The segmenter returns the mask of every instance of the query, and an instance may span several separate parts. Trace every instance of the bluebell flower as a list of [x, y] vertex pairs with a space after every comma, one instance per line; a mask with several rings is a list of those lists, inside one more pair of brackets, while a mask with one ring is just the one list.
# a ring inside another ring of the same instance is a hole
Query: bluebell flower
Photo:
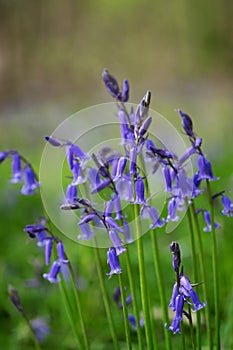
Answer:
[[169, 307], [173, 310], [171, 311], [175, 311], [176, 304], [175, 301], [176, 303], [176, 298], [178, 295], [178, 287], [176, 282], [173, 287], [173, 290], [172, 295], [169, 305]]
[[26, 195], [28, 195], [35, 194], [36, 190], [40, 185], [40, 184], [36, 179], [35, 173], [29, 165], [26, 165], [23, 172], [24, 178], [24, 184], [21, 190], [21, 194]]
[[12, 163], [12, 177], [10, 181], [8, 182], [12, 183], [16, 183], [21, 182], [22, 178], [21, 162], [21, 158], [19, 154], [18, 153], [14, 153]]
[[167, 221], [175, 221], [175, 222], [179, 220], [179, 216], [177, 214], [178, 206], [178, 202], [176, 198], [174, 197], [169, 201], [168, 206], [168, 212]]
[[67, 264], [69, 261], [66, 256], [65, 254], [64, 247], [63, 243], [60, 240], [57, 244], [57, 250], [58, 258], [59, 262], [63, 264]]
[[113, 298], [116, 303], [119, 304], [121, 299], [121, 292], [120, 287], [116, 287], [114, 291]]
[[108, 216], [105, 218], [105, 222], [107, 223], [109, 227], [114, 229], [121, 233], [123, 233], [124, 232], [122, 228], [118, 225], [112, 217]]
[[54, 261], [48, 274], [44, 273], [43, 276], [43, 278], [47, 279], [50, 283], [59, 283], [60, 281], [60, 279], [58, 275], [60, 271], [61, 267], [61, 263], [58, 261]]
[[149, 107], [151, 99], [151, 92], [149, 91], [147, 91], [145, 95], [142, 99], [138, 106], [137, 107], [135, 114], [135, 125], [140, 126], [145, 118], [147, 118], [149, 111]]
[[[203, 228], [203, 231], [206, 232], [211, 232], [212, 229], [211, 225], [211, 221], [210, 212], [208, 211], [204, 211], [204, 219], [207, 226]], [[217, 229], [221, 227], [219, 223], [215, 222], [214, 225], [215, 229]]]
[[110, 267], [110, 272], [106, 275], [112, 276], [110, 275], [116, 274], [120, 274], [122, 271], [120, 265], [118, 256], [114, 247], [110, 247], [107, 253], [107, 263], [108, 263]]
[[181, 255], [179, 245], [177, 242], [172, 242], [170, 246], [170, 251], [172, 254], [172, 259], [173, 267], [175, 272], [178, 272], [180, 267], [181, 261]]
[[140, 177], [139, 177], [136, 179], [135, 186], [135, 190], [136, 198], [135, 203], [138, 204], [144, 204], [145, 202], [144, 184], [143, 179]]
[[109, 179], [107, 179], [103, 181], [96, 186], [96, 187], [92, 189], [91, 194], [94, 194], [99, 192], [108, 187], [109, 187], [110, 183], [111, 185], [111, 180]]
[[91, 167], [89, 170], [88, 175], [88, 176], [90, 183], [90, 187], [92, 191], [94, 189], [100, 184], [101, 180], [99, 174], [99, 173], [96, 168]]
[[1, 151], [0, 154], [0, 164], [7, 158], [8, 154], [9, 153], [5, 151]]
[[65, 203], [72, 204], [74, 203], [75, 205], [75, 201], [78, 194], [77, 190], [77, 186], [72, 183], [70, 184], [69, 184], [66, 191], [65, 202]]
[[75, 162], [74, 162], [72, 170], [73, 176], [72, 184], [75, 185], [81, 184], [86, 182], [87, 178], [88, 177], [84, 175], [82, 170], [81, 167], [81, 163], [77, 161]]
[[30, 323], [35, 335], [35, 336], [39, 343], [43, 342], [46, 338], [50, 332], [50, 329], [48, 325], [48, 321], [43, 317], [40, 317], [30, 320]]
[[208, 304], [206, 303], [201, 303], [196, 293], [193, 289], [191, 289], [189, 297], [191, 299], [193, 306], [193, 307], [192, 311], [195, 312], [203, 308]]
[[172, 181], [169, 167], [167, 166], [166, 165], [163, 169], [163, 174], [166, 186], [166, 190], [167, 192], [171, 192], [172, 190]]
[[89, 156], [86, 153], [82, 151], [82, 149], [75, 144], [71, 144], [67, 146], [67, 150], [66, 151], [67, 155], [67, 159], [71, 172], [73, 169], [74, 165], [78, 159], [83, 162], [85, 162], [88, 158], [89, 160]]
[[142, 124], [139, 130], [139, 132], [138, 132], [140, 137], [144, 136], [148, 130], [152, 121], [152, 117], [147, 117], [143, 123]]
[[123, 243], [115, 229], [110, 229], [109, 232], [109, 237], [115, 249], [116, 254], [117, 256], [122, 254], [122, 253], [126, 251], [126, 248], [123, 247], [122, 244]]
[[140, 216], [143, 218], [149, 218], [152, 220], [152, 224], [150, 226], [151, 229], [153, 229], [157, 227], [163, 227], [166, 222], [166, 220], [164, 219], [160, 219], [158, 211], [152, 206], [149, 206], [145, 204], [146, 205], [143, 205], [140, 211]]
[[134, 331], [135, 330], [136, 331], [137, 330], [136, 321], [136, 317], [134, 315], [130, 314], [128, 314], [128, 319]]
[[96, 213], [91, 213], [86, 215], [79, 221], [79, 225], [81, 225], [85, 223], [89, 223], [90, 221], [94, 220], [95, 216], [96, 218]]
[[127, 102], [129, 98], [129, 83], [126, 79], [125, 81], [124, 79], [122, 87], [121, 98], [120, 98], [122, 102]]
[[133, 192], [132, 181], [130, 176], [125, 175], [124, 177], [120, 178], [116, 181], [116, 189], [119, 194], [121, 199], [127, 201], [132, 202], [133, 200]]
[[55, 147], [59, 147], [63, 145], [59, 140], [50, 136], [46, 136], [44, 137], [46, 141], [50, 143], [51, 145]]
[[122, 157], [118, 160], [116, 173], [114, 179], [115, 180], [122, 177], [127, 161], [127, 158], [126, 157]]
[[128, 243], [129, 243], [133, 242], [132, 235], [131, 237], [130, 227], [127, 221], [125, 220], [123, 220], [123, 224], [125, 237], [125, 241]]
[[130, 149], [130, 175], [136, 175], [137, 171], [137, 149], [138, 148], [134, 147]]
[[175, 311], [176, 313], [171, 325], [170, 326], [168, 329], [172, 331], [173, 333], [178, 334], [180, 333], [180, 322], [181, 322], [183, 318], [182, 314], [183, 314], [184, 303], [184, 299], [183, 295], [179, 294], [178, 294], [175, 300]]
[[224, 208], [221, 212], [222, 214], [231, 217], [229, 216], [233, 216], [233, 204], [228, 196], [224, 195], [222, 197], [222, 204]]
[[45, 264], [48, 266], [50, 264], [52, 249], [53, 243], [53, 239], [51, 237], [47, 237], [45, 240], [44, 246], [45, 248]]
[[102, 74], [102, 77], [107, 89], [112, 96], [113, 97], [117, 99], [119, 99], [121, 95], [119, 86], [117, 81], [114, 76], [109, 73], [107, 69], [105, 69]]
[[209, 160], [204, 156], [203, 155], [199, 155], [198, 160], [199, 178], [202, 180], [207, 180], [205, 179], [212, 180], [216, 180], [219, 178], [214, 177], [211, 164]]
[[193, 137], [194, 135], [193, 129], [193, 125], [192, 120], [190, 116], [184, 113], [180, 110], [178, 111], [182, 119], [182, 125], [185, 132], [188, 136]]
[[95, 232], [91, 230], [90, 224], [88, 223], [84, 223], [80, 224], [79, 222], [78, 226], [79, 225], [80, 230], [82, 234], [78, 236], [78, 239], [83, 240], [90, 240], [95, 234]]

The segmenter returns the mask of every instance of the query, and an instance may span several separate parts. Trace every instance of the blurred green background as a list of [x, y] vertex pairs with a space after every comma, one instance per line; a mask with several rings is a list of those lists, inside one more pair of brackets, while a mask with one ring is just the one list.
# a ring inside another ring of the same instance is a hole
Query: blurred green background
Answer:
[[[180, 121], [175, 110], [179, 107], [193, 116], [196, 131], [203, 136], [205, 149], [214, 164], [215, 173], [221, 177], [223, 182], [216, 187], [233, 189], [232, 140], [233, 124], [232, 120], [233, 108], [232, 104], [233, 2], [226, 0], [188, 0], [167, 1], [115, 0], [60, 1], [0, 0], [0, 149], [16, 148], [34, 163], [35, 168], [39, 169], [40, 156], [44, 146], [43, 136], [50, 133], [68, 116], [85, 107], [100, 103], [112, 101], [102, 84], [101, 73], [105, 67], [121, 81], [126, 77], [131, 85], [131, 102], [138, 103], [148, 88], [152, 91], [152, 102], [151, 107], [162, 114], [180, 130]], [[54, 287], [44, 285], [42, 290], [25, 288], [25, 279], [32, 278], [34, 271], [32, 266], [35, 256], [42, 264], [43, 255], [34, 244], [28, 244], [22, 230], [25, 225], [34, 222], [37, 216], [43, 214], [39, 194], [33, 198], [20, 198], [15, 187], [8, 184], [10, 163], [0, 165], [0, 230], [1, 234], [0, 255], [0, 346], [5, 349], [30, 349], [30, 338], [19, 315], [7, 301], [6, 286], [11, 283], [19, 289], [30, 317], [40, 316], [37, 312], [50, 318], [53, 330], [45, 348], [55, 348], [54, 339], [64, 339], [61, 348], [73, 349], [72, 335], [65, 315], [59, 304], [59, 296]], [[222, 332], [226, 340], [226, 349], [233, 347], [233, 341], [230, 336], [233, 325], [231, 316], [233, 291], [231, 274], [233, 246], [231, 236], [232, 224], [228, 221], [219, 238], [221, 261], [222, 295], [226, 303], [222, 310], [222, 317], [225, 321]], [[66, 242], [69, 248], [78, 272], [88, 286], [86, 292], [89, 297], [84, 299], [85, 306], [97, 317], [103, 314], [102, 306], [98, 304], [93, 308], [92, 294], [96, 281], [95, 267], [91, 265], [93, 250]], [[98, 338], [98, 330], [103, 342], [108, 340], [104, 331], [104, 316], [99, 324], [93, 325], [92, 313], [88, 318], [91, 339]], [[161, 253], [165, 260], [164, 271], [170, 270], [170, 256], [166, 254], [169, 241], [180, 238], [175, 232], [175, 236], [161, 238]], [[180, 227], [181, 238], [185, 243], [185, 226]], [[115, 284], [111, 281], [109, 288], [110, 292]], [[96, 300], [101, 297], [95, 289]], [[172, 281], [167, 281], [167, 285], [171, 288]]]

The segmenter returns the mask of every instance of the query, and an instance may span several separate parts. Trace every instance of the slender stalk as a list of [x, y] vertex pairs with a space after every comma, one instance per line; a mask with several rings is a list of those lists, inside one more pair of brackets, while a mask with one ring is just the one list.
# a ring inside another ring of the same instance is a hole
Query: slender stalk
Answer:
[[123, 283], [122, 279], [122, 275], [120, 273], [118, 276], [119, 284], [121, 292], [121, 297], [123, 310], [124, 322], [126, 338], [127, 348], [129, 350], [133, 349], [132, 348], [131, 339], [129, 323], [128, 317], [128, 313], [126, 301], [125, 289]]
[[[198, 279], [197, 267], [196, 254], [195, 241], [194, 236], [194, 232], [192, 218], [192, 214], [191, 209], [186, 200], [186, 205], [188, 205], [187, 215], [189, 227], [190, 237], [191, 241], [192, 257], [193, 274], [195, 283], [197, 283]], [[201, 339], [200, 320], [200, 314], [198, 313], [197, 312], [196, 319], [197, 320], [196, 327], [197, 346], [199, 350], [201, 349]]]
[[140, 236], [141, 232], [139, 218], [139, 207], [136, 203], [134, 206], [135, 224], [137, 243], [138, 258], [139, 266], [140, 286], [143, 312], [145, 323], [145, 329], [147, 345], [147, 349], [149, 350], [149, 349], [153, 350], [152, 334], [150, 318], [149, 305], [148, 301], [147, 288], [147, 284], [145, 271], [144, 254], [142, 242], [142, 238]]
[[104, 278], [104, 274], [102, 266], [98, 247], [96, 247], [95, 249], [94, 247], [97, 269], [100, 285], [102, 296], [104, 303], [107, 316], [111, 333], [114, 345], [115, 350], [119, 350], [120, 349], [118, 340], [114, 323], [112, 314], [111, 307], [108, 296]]
[[71, 305], [69, 297], [66, 289], [65, 282], [63, 278], [61, 278], [61, 282], [59, 284], [60, 289], [63, 300], [70, 323], [72, 329], [78, 346], [78, 348], [82, 348], [81, 346], [82, 344], [78, 330], [75, 318], [76, 315], [75, 314], [73, 311], [72, 305]]
[[30, 330], [31, 335], [34, 343], [35, 347], [36, 350], [40, 350], [40, 346], [35, 334], [35, 333], [32, 327], [31, 323], [23, 309], [22, 308], [21, 313], [27, 324]]
[[193, 323], [192, 321], [191, 308], [190, 304], [188, 304], [188, 308], [189, 320], [190, 332], [192, 345], [192, 349], [195, 350], [196, 350], [195, 336], [194, 331]]
[[183, 321], [181, 321], [181, 329], [182, 343], [182, 350], [186, 350], [186, 345], [185, 341], [184, 328]]
[[128, 248], [126, 254], [125, 252], [126, 259], [126, 263], [129, 281], [130, 288], [132, 295], [133, 303], [133, 307], [136, 319], [137, 332], [138, 342], [138, 348], [139, 350], [143, 350], [144, 348], [142, 333], [141, 327], [140, 324], [140, 315], [139, 310], [138, 303], [135, 286], [134, 277], [133, 275], [131, 263], [129, 250]]
[[[207, 290], [206, 280], [207, 282], [206, 274], [206, 270], [204, 260], [205, 262], [204, 255], [203, 246], [201, 236], [201, 232], [199, 223], [197, 215], [194, 200], [191, 204], [191, 206], [192, 214], [196, 230], [197, 236], [198, 245], [199, 259], [200, 266], [201, 278], [204, 283], [202, 284], [203, 288], [203, 293], [205, 301], [209, 300]], [[207, 333], [209, 348], [211, 350], [213, 349], [213, 345], [211, 327], [210, 309], [207, 304], [207, 306], [205, 309]]]
[[217, 249], [216, 236], [214, 222], [214, 210], [212, 197], [210, 184], [208, 178], [206, 181], [207, 187], [207, 191], [209, 202], [210, 210], [211, 222], [211, 226], [212, 248], [212, 264], [213, 274], [214, 296], [215, 318], [215, 334], [216, 350], [220, 350], [221, 347], [220, 342], [220, 322], [219, 301], [219, 292], [218, 271], [218, 264]]
[[[165, 292], [164, 284], [161, 267], [159, 253], [158, 245], [155, 231], [151, 230], [151, 237], [153, 249], [153, 254], [154, 266], [157, 278], [158, 288], [159, 295], [162, 309], [163, 319], [165, 324], [169, 322], [168, 313], [167, 309], [168, 309]], [[169, 332], [164, 328], [165, 341], [166, 345], [166, 349], [169, 350], [172, 348], [171, 343], [171, 337], [170, 332]]]
[[72, 266], [69, 261], [69, 263], [68, 264], [71, 276], [72, 285], [75, 298], [77, 309], [79, 316], [80, 326], [83, 337], [85, 349], [87, 350], [89, 349], [89, 345], [88, 340], [86, 329], [83, 317], [83, 314], [81, 306], [81, 302], [79, 296], [79, 292], [78, 292], [76, 284], [74, 271]]

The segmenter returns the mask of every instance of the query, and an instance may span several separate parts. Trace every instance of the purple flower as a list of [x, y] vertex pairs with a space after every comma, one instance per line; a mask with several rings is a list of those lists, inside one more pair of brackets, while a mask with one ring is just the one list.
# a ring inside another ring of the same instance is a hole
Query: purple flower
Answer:
[[[204, 211], [204, 219], [206, 223], [207, 226], [203, 228], [203, 231], [206, 232], [211, 232], [212, 228], [211, 225], [211, 221], [210, 212], [208, 211]], [[215, 228], [217, 229], [221, 227], [219, 223], [215, 222], [214, 225]]]
[[46, 319], [41, 317], [40, 317], [30, 320], [30, 323], [36, 337], [36, 338], [38, 341], [40, 343], [44, 341], [49, 333], [50, 333], [50, 329], [48, 325], [48, 323]]
[[132, 235], [131, 237], [130, 227], [127, 221], [125, 220], [123, 220], [123, 225], [124, 229], [125, 237], [126, 242], [129, 243], [133, 242]]
[[51, 255], [52, 251], [53, 239], [49, 237], [48, 236], [45, 240], [45, 245], [44, 243], [45, 249], [45, 264], [48, 266], [50, 263]]
[[109, 227], [114, 229], [121, 233], [124, 233], [123, 229], [118, 225], [112, 217], [108, 216], [105, 218], [105, 222], [109, 225]]
[[170, 301], [169, 306], [174, 312], [175, 310], [176, 305], [175, 301], [176, 303], [176, 298], [178, 295], [178, 287], [176, 282], [173, 287], [173, 289], [172, 296]]
[[133, 201], [133, 196], [132, 181], [130, 177], [129, 176], [125, 176], [123, 177], [118, 179], [116, 183], [116, 189], [119, 194], [121, 199], [129, 202]]
[[138, 177], [135, 183], [135, 189], [136, 199], [135, 203], [138, 204], [143, 204], [145, 203], [144, 190], [144, 183], [141, 177]]
[[171, 192], [172, 190], [172, 181], [169, 167], [167, 166], [166, 165], [163, 169], [163, 174], [166, 186], [166, 188], [167, 192]]
[[12, 177], [10, 181], [8, 182], [12, 183], [16, 183], [21, 182], [22, 178], [21, 163], [21, 158], [19, 154], [17, 153], [16, 152], [13, 156], [12, 167]]
[[107, 179], [105, 180], [100, 183], [94, 188], [92, 189], [91, 194], [94, 194], [99, 192], [107, 187], [109, 187], [110, 183], [111, 185], [111, 180], [109, 179]]
[[116, 231], [117, 230], [111, 229], [109, 232], [109, 237], [115, 249], [116, 254], [117, 256], [122, 254], [122, 253], [126, 251], [126, 249], [122, 246], [122, 242]]
[[24, 169], [24, 184], [21, 190], [21, 194], [26, 195], [28, 195], [35, 194], [36, 190], [36, 188], [40, 186], [39, 182], [37, 182], [34, 171], [32, 169], [29, 165], [26, 165]]
[[122, 177], [127, 161], [127, 158], [125, 157], [121, 157], [118, 161], [117, 168], [114, 180], [115, 180]]
[[73, 167], [77, 160], [81, 160], [84, 161], [88, 159], [88, 155], [84, 152], [83, 152], [81, 148], [74, 144], [72, 144], [67, 146], [67, 159], [71, 172], [73, 169]]
[[222, 214], [231, 217], [229, 216], [233, 216], [233, 204], [228, 196], [224, 195], [222, 197], [222, 204], [224, 208], [221, 212]]
[[152, 222], [152, 223], [150, 226], [151, 229], [153, 229], [157, 227], [163, 227], [166, 222], [166, 220], [164, 219], [160, 220], [159, 215], [157, 211], [153, 206], [143, 205], [140, 211], [140, 214], [142, 218], [151, 218]]
[[109, 73], [107, 69], [105, 69], [102, 74], [102, 77], [106, 86], [107, 89], [112, 96], [113, 97], [118, 99], [121, 96], [119, 86], [117, 81], [114, 76], [113, 76]]
[[60, 240], [57, 244], [57, 249], [58, 259], [60, 263], [65, 263], [65, 264], [69, 262], [69, 261], [66, 256], [65, 254], [64, 247], [63, 243]]
[[127, 102], [129, 98], [129, 84], [127, 80], [124, 80], [123, 83], [122, 87], [121, 98], [120, 98], [122, 102]]
[[171, 252], [173, 256], [172, 255], [173, 267], [175, 272], [178, 272], [180, 267], [181, 261], [181, 257], [179, 245], [177, 242], [172, 242], [170, 246], [170, 252]]
[[62, 146], [61, 142], [57, 139], [50, 136], [46, 136], [44, 137], [46, 141], [50, 143], [52, 146], [57, 147], [58, 147]]
[[176, 313], [171, 325], [168, 329], [172, 331], [176, 334], [180, 333], [180, 323], [183, 318], [182, 316], [183, 312], [184, 303], [184, 299], [183, 295], [179, 294], [178, 294], [175, 300], [175, 309]]
[[108, 263], [110, 267], [110, 271], [107, 275], [111, 276], [113, 274], [120, 274], [122, 271], [120, 265], [118, 256], [114, 247], [110, 247], [107, 253], [107, 263]]
[[79, 225], [83, 225], [82, 224], [90, 222], [92, 219], [93, 221], [96, 216], [96, 213], [91, 213], [86, 215], [79, 221]]
[[128, 319], [134, 331], [135, 329], [135, 332], [137, 328], [136, 323], [136, 317], [134, 315], [130, 314], [128, 314]]
[[198, 160], [199, 178], [202, 180], [208, 179], [211, 180], [216, 180], [219, 178], [214, 177], [211, 164], [209, 160], [202, 155], [199, 155]]
[[192, 311], [195, 312], [201, 309], [207, 305], [207, 303], [201, 303], [196, 293], [193, 289], [191, 289], [190, 294], [189, 296], [191, 300], [194, 307], [193, 307]]
[[141, 137], [145, 135], [145, 134], [148, 130], [152, 121], [152, 117], [147, 117], [145, 121], [142, 124], [139, 130], [139, 136]]
[[58, 274], [60, 271], [61, 267], [61, 263], [58, 261], [54, 261], [48, 274], [43, 274], [43, 277], [49, 281], [51, 283], [59, 283], [60, 281], [60, 277], [59, 279]]
[[77, 189], [76, 185], [75, 185], [71, 183], [71, 184], [68, 185], [65, 198], [65, 203], [72, 204], [75, 202], [75, 198], [77, 197]]
[[174, 198], [173, 198], [169, 201], [168, 206], [168, 213], [167, 220], [170, 221], [175, 221], [175, 222], [179, 220], [179, 216], [176, 215], [178, 208], [178, 203], [176, 199]]
[[112, 201], [113, 201], [113, 203], [116, 215], [115, 219], [117, 220], [121, 220], [124, 217], [122, 213], [121, 206], [120, 196], [117, 194], [115, 194]]
[[189, 159], [192, 155], [196, 153], [196, 148], [192, 146], [193, 147], [188, 148], [180, 158], [179, 161], [179, 165], [181, 165]]
[[78, 226], [79, 225], [80, 230], [82, 234], [78, 236], [78, 239], [83, 240], [90, 240], [95, 234], [95, 232], [91, 230], [90, 225], [89, 223], [84, 223], [80, 224], [79, 222]]
[[182, 119], [182, 125], [184, 130], [187, 135], [191, 137], [194, 136], [193, 129], [193, 125], [192, 120], [189, 115], [188, 115], [184, 113], [180, 110], [178, 111]]
[[76, 161], [76, 162], [73, 163], [73, 167], [72, 171], [73, 175], [73, 179], [72, 184], [75, 185], [81, 184], [85, 182], [86, 182], [87, 178], [87, 177], [83, 175], [81, 167], [81, 163]]
[[138, 148], [134, 147], [130, 149], [130, 175], [136, 175], [137, 171], [137, 149]]
[[0, 154], [0, 164], [7, 158], [8, 154], [9, 153], [5, 151], [1, 151]]

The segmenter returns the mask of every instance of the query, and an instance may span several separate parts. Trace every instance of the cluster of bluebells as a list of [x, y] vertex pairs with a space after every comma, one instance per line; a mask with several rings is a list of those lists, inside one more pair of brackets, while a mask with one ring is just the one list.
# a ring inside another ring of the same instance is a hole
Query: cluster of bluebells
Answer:
[[[61, 240], [54, 236], [49, 229], [45, 225], [47, 220], [43, 219], [37, 224], [27, 225], [24, 230], [29, 236], [31, 238], [37, 240], [37, 246], [44, 248], [45, 261], [45, 265], [50, 267], [49, 273], [43, 273], [43, 277], [51, 283], [56, 283], [60, 282], [59, 274], [63, 266], [67, 265], [69, 262], [67, 258], [64, 250], [64, 246]], [[52, 250], [53, 252], [53, 246], [56, 246], [56, 259], [51, 263]]]
[[[121, 300], [121, 291], [119, 287], [116, 287], [114, 292], [113, 299], [117, 305], [119, 309], [120, 310], [124, 309], [123, 308]], [[136, 318], [132, 313], [128, 313], [128, 320], [131, 325], [132, 328], [135, 332], [137, 329]], [[126, 305], [127, 307], [132, 304], [133, 301], [131, 293], [130, 293], [128, 297], [126, 299]], [[140, 320], [140, 327], [144, 327], [144, 319], [143, 316]]]
[[173, 268], [176, 274], [176, 281], [173, 287], [172, 295], [169, 306], [175, 313], [175, 316], [171, 324], [168, 329], [175, 333], [175, 334], [180, 333], [180, 325], [184, 315], [188, 318], [191, 316], [184, 309], [186, 303], [192, 305], [192, 311], [195, 312], [201, 309], [206, 306], [206, 303], [201, 303], [188, 277], [183, 274], [183, 268], [180, 272], [181, 259], [181, 255], [179, 245], [177, 242], [172, 242], [170, 246], [170, 250], [173, 256], [172, 263], [173, 261]]
[[[118, 110], [117, 115], [120, 125], [122, 152], [106, 147], [101, 148], [97, 154], [89, 154], [72, 142], [63, 142], [51, 136], [44, 137], [53, 147], [66, 147], [67, 160], [72, 176], [72, 182], [67, 186], [65, 200], [61, 208], [67, 210], [81, 209], [81, 218], [78, 224], [81, 233], [77, 239], [91, 240], [95, 233], [95, 226], [106, 228], [111, 244], [107, 254], [107, 261], [110, 267], [109, 275], [122, 273], [118, 257], [126, 250], [124, 245], [132, 241], [129, 224], [127, 218], [122, 209], [122, 201], [139, 206], [141, 218], [151, 220], [150, 228], [154, 229], [163, 226], [170, 221], [179, 221], [179, 211], [185, 209], [188, 201], [190, 203], [204, 192], [206, 188], [201, 188], [202, 182], [217, 180], [213, 173], [211, 164], [202, 151], [202, 139], [194, 132], [192, 118], [179, 109], [179, 114], [182, 120], [182, 125], [185, 133], [188, 137], [191, 145], [180, 157], [165, 148], [158, 148], [150, 138], [149, 129], [153, 119], [149, 114], [149, 109], [151, 97], [149, 90], [135, 109], [132, 106], [128, 112], [126, 103], [129, 97], [129, 81], [124, 80], [121, 90], [115, 77], [105, 69], [102, 76], [107, 89], [115, 100]], [[167, 198], [167, 214], [165, 218], [161, 218], [159, 213], [147, 197], [146, 189], [147, 177], [139, 165], [141, 157], [145, 157], [143, 161], [152, 163], [152, 174], [162, 167]], [[94, 195], [104, 190], [108, 197], [101, 211], [94, 208]], [[222, 201], [224, 208], [221, 214], [231, 216], [233, 211], [233, 206], [229, 198], [223, 194]], [[189, 161], [192, 156], [197, 156], [197, 172], [190, 177], [186, 168]], [[210, 212], [204, 209], [198, 209], [198, 212], [202, 212], [206, 224], [204, 231], [211, 231]], [[79, 187], [83, 184], [89, 187], [89, 200], [79, 197]], [[219, 224], [215, 222], [215, 228], [220, 228]]]
[[20, 193], [24, 195], [29, 195], [34, 194], [36, 193], [36, 189], [40, 186], [39, 182], [37, 181], [37, 177], [30, 163], [21, 155], [16, 151], [14, 150], [6, 150], [8, 151], [4, 151], [0, 152], [0, 164], [5, 160], [10, 158], [12, 161], [12, 175], [10, 180], [8, 181], [11, 183], [23, 183]]

